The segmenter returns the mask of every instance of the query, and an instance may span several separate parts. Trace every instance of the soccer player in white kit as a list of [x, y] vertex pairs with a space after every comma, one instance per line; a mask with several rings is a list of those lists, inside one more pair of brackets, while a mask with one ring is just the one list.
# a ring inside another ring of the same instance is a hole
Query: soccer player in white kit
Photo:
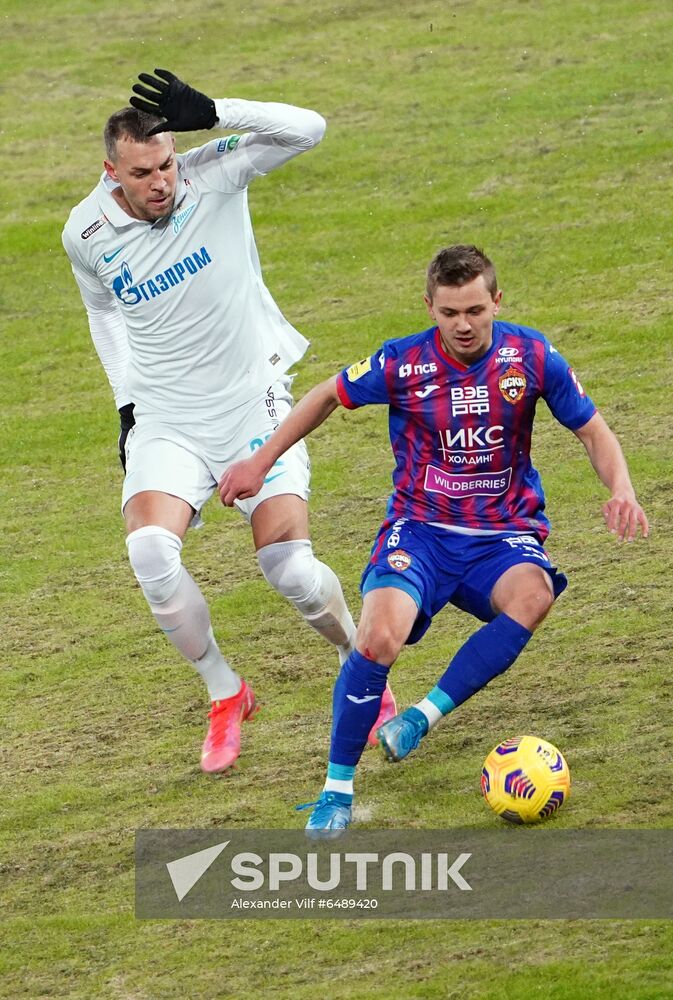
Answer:
[[[247, 204], [247, 184], [316, 145], [325, 133], [325, 120], [316, 112], [283, 104], [231, 99], [212, 100], [163, 69], [140, 75], [130, 107], [113, 114], [106, 124], [104, 173], [95, 189], [72, 210], [62, 237], [86, 309], [92, 338], [111, 386], [121, 419], [120, 455], [126, 474], [121, 497], [130, 563], [159, 628], [204, 678], [212, 703], [200, 766], [208, 773], [224, 771], [239, 757], [241, 723], [257, 710], [252, 689], [231, 667], [217, 646], [204, 596], [181, 562], [182, 539], [228, 466], [261, 446], [292, 407], [288, 369], [301, 358], [309, 344], [282, 315], [263, 282]], [[307, 622], [336, 647], [342, 663], [353, 648], [355, 628], [335, 573], [313, 555], [308, 528], [309, 466], [304, 442], [300, 442], [271, 469], [258, 496], [235, 504], [250, 523], [259, 564], [267, 581], [293, 604]], [[176, 153], [172, 132], [214, 128], [244, 131], [216, 139], [183, 154]], [[390, 691], [374, 729], [397, 712]]]

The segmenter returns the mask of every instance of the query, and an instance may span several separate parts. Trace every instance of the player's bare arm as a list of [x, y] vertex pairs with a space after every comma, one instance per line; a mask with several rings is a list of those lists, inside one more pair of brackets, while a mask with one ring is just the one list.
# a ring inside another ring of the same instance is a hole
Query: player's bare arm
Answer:
[[583, 444], [595, 471], [601, 481], [611, 493], [610, 499], [603, 505], [602, 510], [608, 530], [622, 540], [633, 541], [637, 535], [639, 525], [643, 538], [649, 535], [649, 526], [647, 518], [638, 501], [629, 474], [627, 464], [618, 440], [601, 415], [597, 412], [585, 425], [574, 432]]
[[261, 488], [265, 477], [277, 460], [292, 446], [324, 422], [340, 403], [336, 388], [336, 375], [309, 391], [293, 409], [262, 447], [256, 450], [251, 457], [230, 466], [220, 479], [218, 486], [222, 503], [227, 506], [233, 506], [235, 499], [245, 499], [255, 496]]

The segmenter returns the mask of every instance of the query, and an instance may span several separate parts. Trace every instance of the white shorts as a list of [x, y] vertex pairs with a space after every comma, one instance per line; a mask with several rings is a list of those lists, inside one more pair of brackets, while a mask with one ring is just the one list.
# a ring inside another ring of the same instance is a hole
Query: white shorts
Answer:
[[[126, 473], [122, 494], [121, 511], [133, 496], [144, 491], [158, 491], [176, 496], [186, 501], [198, 513], [215, 490], [220, 477], [231, 464], [247, 457], [264, 443], [292, 408], [291, 378], [285, 376], [260, 396], [234, 409], [221, 420], [188, 420], [142, 419], [130, 430], [126, 443]], [[271, 497], [293, 493], [306, 501], [309, 497], [310, 465], [305, 443], [301, 440], [282, 456], [270, 470], [259, 493], [255, 497], [234, 503], [249, 521], [258, 504]]]

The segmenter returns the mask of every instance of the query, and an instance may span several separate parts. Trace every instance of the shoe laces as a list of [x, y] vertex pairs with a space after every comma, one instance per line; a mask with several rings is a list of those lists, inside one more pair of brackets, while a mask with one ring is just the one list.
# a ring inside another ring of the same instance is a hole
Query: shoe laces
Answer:
[[335, 804], [340, 807], [347, 808], [346, 804], [338, 801], [336, 797], [338, 793], [326, 791], [328, 792], [322, 792], [318, 800], [302, 804], [295, 806], [295, 811], [301, 811], [314, 806], [321, 806], [331, 804]]
[[319, 800], [315, 800], [315, 801], [297, 805], [294, 807], [296, 811], [302, 811], [313, 806], [317, 805]]

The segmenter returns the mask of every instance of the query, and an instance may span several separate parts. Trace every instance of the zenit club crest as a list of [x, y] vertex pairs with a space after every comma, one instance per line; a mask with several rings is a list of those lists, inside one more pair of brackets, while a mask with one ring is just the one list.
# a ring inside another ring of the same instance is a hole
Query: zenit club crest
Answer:
[[525, 375], [519, 370], [510, 366], [500, 377], [498, 381], [499, 388], [506, 401], [512, 404], [519, 402], [522, 398], [525, 392], [527, 385], [527, 381]]
[[390, 566], [397, 571], [406, 571], [410, 566], [412, 561], [411, 556], [404, 551], [398, 549], [388, 555], [387, 560]]

